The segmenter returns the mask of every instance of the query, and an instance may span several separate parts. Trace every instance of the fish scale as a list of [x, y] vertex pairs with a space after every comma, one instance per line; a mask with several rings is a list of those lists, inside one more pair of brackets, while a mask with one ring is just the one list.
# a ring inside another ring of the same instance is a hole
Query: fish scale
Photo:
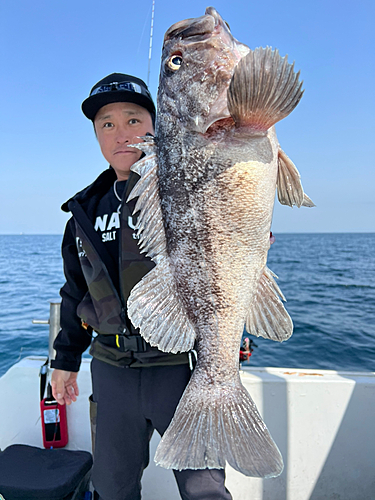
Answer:
[[273, 125], [292, 111], [302, 96], [301, 84], [293, 66], [269, 48], [251, 50], [233, 38], [226, 24], [211, 6], [202, 17], [178, 22], [165, 34], [159, 87], [156, 138], [145, 138], [145, 143], [136, 145], [146, 156], [131, 168], [141, 177], [128, 199], [137, 198], [139, 246], [157, 265], [133, 288], [128, 301], [128, 314], [133, 324], [150, 344], [168, 352], [188, 351], [196, 346], [198, 357], [196, 366], [171, 422], [156, 451], [155, 460], [162, 467], [177, 469], [223, 468], [226, 462], [244, 474], [257, 477], [275, 477], [283, 471], [282, 457], [251, 397], [241, 384], [239, 373], [239, 351], [244, 324], [251, 334], [279, 341], [287, 340], [292, 333], [293, 324], [282, 303], [283, 296], [266, 264], [270, 243], [269, 238], [276, 187], [281, 204], [314, 206], [302, 189], [298, 170], [280, 148]]

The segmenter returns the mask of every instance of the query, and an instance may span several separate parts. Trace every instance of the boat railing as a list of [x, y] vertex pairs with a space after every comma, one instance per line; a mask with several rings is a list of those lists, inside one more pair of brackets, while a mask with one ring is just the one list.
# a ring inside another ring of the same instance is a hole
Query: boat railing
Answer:
[[55, 359], [56, 352], [53, 348], [53, 344], [55, 339], [59, 332], [60, 328], [60, 311], [61, 303], [60, 299], [56, 300], [50, 300], [50, 312], [49, 319], [45, 320], [33, 319], [32, 322], [34, 324], [42, 324], [49, 325], [49, 360]]

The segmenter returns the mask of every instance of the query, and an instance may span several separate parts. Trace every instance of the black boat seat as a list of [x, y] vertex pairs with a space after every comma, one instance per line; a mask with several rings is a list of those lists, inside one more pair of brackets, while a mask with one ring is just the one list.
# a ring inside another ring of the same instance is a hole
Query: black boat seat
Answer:
[[10, 446], [0, 453], [0, 494], [7, 500], [72, 500], [79, 497], [87, 488], [89, 481], [91, 468], [93, 463], [91, 453], [84, 451], [74, 451], [62, 449], [43, 449], [31, 446], [15, 444]]

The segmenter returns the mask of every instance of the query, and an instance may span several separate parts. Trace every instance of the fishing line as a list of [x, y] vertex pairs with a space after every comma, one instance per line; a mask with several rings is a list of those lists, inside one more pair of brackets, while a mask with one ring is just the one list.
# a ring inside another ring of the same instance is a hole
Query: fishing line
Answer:
[[140, 48], [144, 34], [146, 27], [147, 22], [149, 17], [149, 15], [153, 7], [154, 6], [150, 6], [150, 7], [146, 16], [142, 32], [138, 46], [137, 52], [136, 55], [136, 64], [138, 64], [138, 57], [140, 50]]
[[147, 86], [149, 86], [150, 67], [152, 51], [152, 46], [153, 30], [154, 14], [155, 0], [153, 0], [152, 7], [151, 27], [150, 32], [150, 41], [149, 52], [148, 69], [147, 82]]

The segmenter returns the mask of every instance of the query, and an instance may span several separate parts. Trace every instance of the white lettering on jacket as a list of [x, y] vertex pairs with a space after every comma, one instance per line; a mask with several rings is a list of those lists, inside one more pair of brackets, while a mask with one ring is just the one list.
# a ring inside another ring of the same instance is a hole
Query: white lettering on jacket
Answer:
[[120, 226], [120, 221], [119, 214], [118, 212], [114, 212], [111, 217], [107, 227], [107, 231], [108, 231], [114, 228], [118, 229]]
[[87, 257], [86, 253], [83, 248], [82, 240], [78, 237], [76, 237], [76, 244], [78, 252], [79, 259], [80, 258], [82, 258]]
[[102, 241], [104, 242], [108, 241], [112, 241], [116, 239], [116, 231], [110, 231], [112, 232], [107, 232], [102, 234]]
[[96, 219], [95, 226], [96, 227], [94, 227], [97, 232], [99, 228], [102, 232], [106, 230], [106, 223], [108, 218], [108, 214], [105, 214], [102, 219], [99, 215]]
[[[94, 227], [96, 231], [100, 231], [102, 234], [102, 242], [112, 241], [116, 240], [116, 230], [120, 228], [120, 216], [119, 212], [113, 212], [109, 219], [109, 214], [105, 214], [102, 216], [97, 216]], [[128, 225], [131, 229], [136, 230], [136, 226], [133, 221], [133, 217], [129, 215], [128, 220]], [[135, 231], [133, 234], [133, 239], [139, 239]], [[113, 231], [111, 230], [116, 229]]]
[[136, 229], [136, 225], [133, 222], [133, 218], [132, 216], [128, 216], [128, 226], [132, 229]]
[[98, 216], [96, 219], [94, 227], [96, 231], [100, 230], [102, 232], [108, 231], [114, 228], [118, 229], [120, 226], [120, 222], [119, 213], [117, 212], [113, 212], [107, 225], [108, 218], [108, 214], [103, 215], [103, 217]]
[[[136, 225], [133, 222], [133, 218], [132, 216], [128, 216], [128, 226], [132, 229], [136, 229]], [[134, 240], [135, 239], [139, 239], [140, 235], [139, 237], [135, 231], [132, 236]]]

